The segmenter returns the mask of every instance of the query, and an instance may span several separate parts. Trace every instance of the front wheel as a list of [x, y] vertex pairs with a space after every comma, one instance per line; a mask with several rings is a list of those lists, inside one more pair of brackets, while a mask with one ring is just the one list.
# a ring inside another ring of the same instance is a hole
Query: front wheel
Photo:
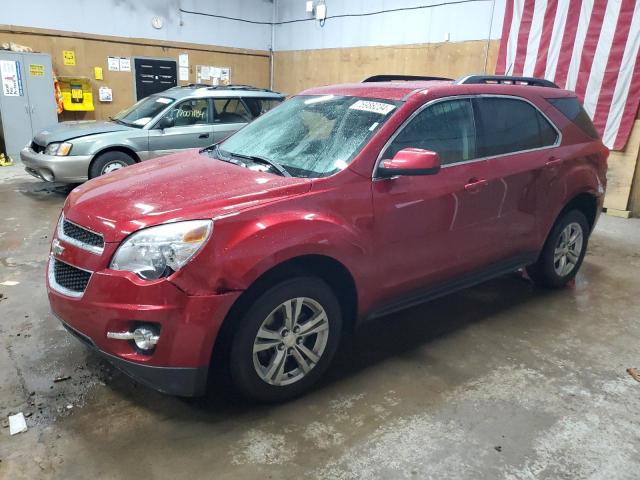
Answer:
[[527, 273], [535, 284], [549, 288], [560, 288], [575, 277], [583, 261], [587, 247], [589, 232], [589, 225], [584, 214], [577, 210], [572, 210], [561, 216], [554, 226], [545, 244], [537, 262], [527, 268]]
[[339, 302], [330, 287], [320, 279], [312, 277], [303, 277], [285, 281], [264, 292], [247, 311], [233, 337], [228, 365], [233, 383], [244, 396], [261, 401], [269, 402], [286, 400], [304, 392], [317, 382], [328, 367], [338, 347], [342, 328], [342, 317]]
[[104, 175], [136, 163], [134, 159], [129, 154], [118, 151], [110, 151], [102, 154], [95, 158], [91, 164], [89, 171], [89, 178], [93, 178]]

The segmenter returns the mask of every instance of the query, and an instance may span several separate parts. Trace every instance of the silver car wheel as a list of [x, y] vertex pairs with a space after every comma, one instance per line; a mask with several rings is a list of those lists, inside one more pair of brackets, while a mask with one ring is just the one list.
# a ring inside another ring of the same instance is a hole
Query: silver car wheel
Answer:
[[128, 165], [126, 162], [117, 160], [108, 163], [102, 168], [101, 175], [107, 174], [125, 167]]
[[579, 223], [573, 222], [566, 226], [559, 237], [554, 253], [554, 270], [558, 276], [563, 277], [571, 273], [576, 266], [581, 256], [583, 245], [583, 230]]
[[316, 301], [307, 297], [299, 297], [285, 301], [273, 310], [265, 319], [258, 330], [253, 347], [253, 360], [255, 371], [262, 380], [271, 385], [282, 386], [294, 383], [305, 377], [319, 362], [327, 345], [329, 334], [329, 322], [324, 308]]

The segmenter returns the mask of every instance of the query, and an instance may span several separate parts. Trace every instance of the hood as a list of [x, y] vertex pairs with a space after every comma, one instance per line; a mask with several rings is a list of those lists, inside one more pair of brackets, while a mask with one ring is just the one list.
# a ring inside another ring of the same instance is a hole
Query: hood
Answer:
[[259, 203], [282, 197], [296, 195], [309, 191], [312, 181], [308, 179], [277, 176], [269, 173], [257, 172], [203, 155], [196, 149], [143, 162], [94, 179], [74, 189], [68, 197], [64, 209], [65, 215], [69, 220], [103, 234], [106, 242], [118, 242], [131, 233], [142, 228], [172, 221], [209, 218], [231, 214]]
[[69, 121], [59, 123], [44, 130], [35, 135], [34, 141], [41, 146], [45, 146], [53, 142], [61, 142], [75, 138], [96, 134], [129, 130], [133, 128], [113, 122], [99, 121]]

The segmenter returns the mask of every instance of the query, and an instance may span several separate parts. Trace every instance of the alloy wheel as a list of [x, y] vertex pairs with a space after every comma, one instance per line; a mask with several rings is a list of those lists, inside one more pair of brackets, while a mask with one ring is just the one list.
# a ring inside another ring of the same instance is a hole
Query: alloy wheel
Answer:
[[103, 168], [101, 172], [101, 175], [107, 174], [125, 167], [127, 166], [127, 163], [123, 161], [112, 161], [114, 162], [107, 163]]
[[253, 347], [253, 362], [255, 370], [259, 377], [268, 384], [279, 386], [289, 385], [302, 379], [318, 364], [326, 348], [329, 335], [329, 322], [324, 308], [316, 301], [307, 297], [299, 297], [285, 301], [278, 306], [265, 318], [256, 335]]
[[582, 228], [579, 223], [574, 222], [567, 225], [562, 231], [558, 239], [554, 253], [554, 269], [557, 275], [561, 277], [566, 276], [572, 272], [576, 266], [580, 258], [582, 252], [584, 236]]

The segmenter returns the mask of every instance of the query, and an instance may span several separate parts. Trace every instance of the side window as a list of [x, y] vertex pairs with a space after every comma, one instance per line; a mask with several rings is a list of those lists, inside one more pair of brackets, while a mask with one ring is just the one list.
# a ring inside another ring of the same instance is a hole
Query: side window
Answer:
[[396, 137], [382, 156], [386, 159], [391, 158], [400, 150], [407, 148], [418, 148], [437, 152], [443, 165], [469, 160], [475, 157], [475, 131], [472, 106], [470, 100], [466, 99], [439, 102], [426, 108], [415, 117]]
[[251, 121], [253, 117], [243, 102], [240, 98], [220, 98], [218, 99], [214, 99], [215, 113], [215, 123], [246, 123]]
[[167, 115], [173, 118], [175, 126], [186, 126], [211, 123], [209, 102], [208, 99], [192, 99], [180, 103], [170, 110]]
[[524, 101], [510, 98], [492, 98], [478, 98], [474, 100], [476, 115], [478, 157], [485, 157], [533, 149], [553, 145], [557, 139], [557, 132], [539, 112], [536, 108]]
[[249, 110], [252, 116], [252, 118], [256, 118], [261, 115], [267, 112], [273, 108], [281, 103], [281, 100], [275, 99], [267, 99], [252, 97], [243, 98], [245, 104]]

